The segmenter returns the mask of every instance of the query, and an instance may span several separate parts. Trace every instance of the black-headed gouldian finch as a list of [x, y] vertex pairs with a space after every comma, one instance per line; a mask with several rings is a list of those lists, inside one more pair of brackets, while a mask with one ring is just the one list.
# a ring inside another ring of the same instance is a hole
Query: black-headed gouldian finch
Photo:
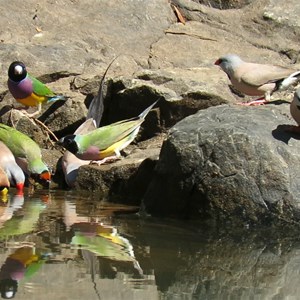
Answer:
[[25, 179], [25, 175], [23, 171], [18, 164], [17, 164], [14, 156], [10, 149], [1, 141], [0, 142], [0, 166], [5, 172], [10, 182], [11, 186], [15, 186], [16, 187], [18, 191], [23, 191]]
[[17, 130], [4, 124], [0, 124], [0, 139], [11, 151], [15, 157], [17, 162], [26, 174], [27, 173], [31, 177], [39, 181], [43, 184], [50, 183], [51, 175], [47, 166], [42, 160], [41, 150], [37, 143], [31, 139], [31, 138]]
[[120, 152], [132, 142], [138, 133], [141, 125], [144, 121], [146, 116], [152, 108], [157, 102], [157, 101], [146, 109], [137, 117], [120, 121], [109, 125], [98, 128], [86, 134], [75, 134], [66, 136], [60, 139], [59, 143], [72, 153], [82, 160], [91, 160], [95, 161], [104, 160], [107, 158], [117, 158], [121, 156]]
[[32, 76], [27, 72], [26, 67], [23, 62], [18, 61], [14, 61], [10, 66], [8, 70], [8, 82], [7, 82], [9, 90], [15, 99], [20, 103], [28, 107], [33, 106], [37, 106], [38, 110], [29, 116], [33, 116], [41, 112], [41, 107], [43, 103], [50, 103], [59, 100], [67, 100], [64, 96], [56, 94], [44, 84]]

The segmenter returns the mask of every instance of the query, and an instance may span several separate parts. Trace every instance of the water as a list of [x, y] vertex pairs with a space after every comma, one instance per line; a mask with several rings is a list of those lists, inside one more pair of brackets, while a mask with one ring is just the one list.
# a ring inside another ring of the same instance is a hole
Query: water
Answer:
[[2, 296], [18, 299], [60, 300], [64, 299], [299, 299], [300, 291], [300, 241], [296, 235], [271, 231], [260, 233], [244, 229], [227, 232], [220, 230], [209, 231], [195, 222], [187, 221], [165, 220], [148, 217], [143, 219], [137, 215], [138, 208], [106, 203], [94, 196], [72, 192], [51, 192], [39, 191], [30, 196], [14, 195], [12, 190], [6, 202], [0, 205], [0, 285]]

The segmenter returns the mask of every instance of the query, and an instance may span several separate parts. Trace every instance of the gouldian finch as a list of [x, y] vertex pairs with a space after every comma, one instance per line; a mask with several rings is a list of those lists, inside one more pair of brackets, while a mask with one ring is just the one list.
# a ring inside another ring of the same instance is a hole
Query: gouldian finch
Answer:
[[14, 298], [18, 290], [18, 282], [23, 281], [23, 283], [37, 273], [45, 262], [44, 255], [36, 254], [36, 249], [32, 246], [22, 246], [22, 247], [15, 249], [6, 259], [0, 270], [0, 289], [1, 297], [6, 299], [10, 299]]
[[27, 72], [26, 67], [23, 62], [18, 61], [14, 61], [10, 66], [8, 70], [8, 86], [9, 90], [15, 99], [22, 104], [28, 107], [31, 106], [37, 106], [38, 110], [29, 116], [33, 116], [41, 112], [41, 108], [43, 103], [48, 103], [53, 102], [59, 100], [67, 100], [64, 96], [56, 94], [44, 84], [32, 76]]
[[59, 143], [72, 153], [82, 160], [90, 160], [97, 161], [112, 157], [113, 158], [121, 156], [120, 152], [132, 142], [138, 133], [140, 126], [144, 121], [146, 116], [152, 108], [157, 102], [157, 100], [137, 117], [120, 121], [109, 125], [98, 128], [86, 134], [75, 134], [66, 136], [59, 140]]
[[117, 229], [111, 226], [102, 224], [94, 223], [82, 222], [84, 223], [77, 223], [73, 224], [72, 228], [75, 233], [71, 241], [71, 245], [76, 248], [76, 246], [80, 246], [80, 250], [87, 250], [91, 252], [100, 257], [104, 257], [113, 260], [121, 262], [128, 262], [132, 263], [134, 267], [138, 272], [141, 276], [144, 273], [134, 255], [133, 247], [129, 240], [122, 236], [117, 232]]
[[228, 54], [216, 60], [215, 65], [220, 66], [222, 70], [226, 73], [229, 79], [235, 88], [246, 95], [255, 96], [261, 96], [263, 97], [245, 104], [248, 105], [259, 105], [271, 100], [271, 96], [274, 92], [286, 89], [300, 80], [300, 71], [293, 69], [274, 65], [253, 63], [244, 61], [238, 56], [234, 54]]
[[12, 153], [8, 147], [1, 141], [0, 142], [0, 166], [5, 172], [10, 182], [11, 186], [15, 186], [16, 187], [18, 191], [23, 191], [25, 179], [25, 175], [23, 171], [16, 162], [14, 155]]
[[32, 177], [35, 177], [43, 183], [50, 183], [51, 175], [48, 168], [42, 160], [42, 156], [40, 148], [37, 143], [33, 141], [30, 137], [11, 127], [7, 126], [3, 124], [0, 124], [0, 139], [11, 151], [15, 157], [17, 162], [23, 170], [26, 173]]

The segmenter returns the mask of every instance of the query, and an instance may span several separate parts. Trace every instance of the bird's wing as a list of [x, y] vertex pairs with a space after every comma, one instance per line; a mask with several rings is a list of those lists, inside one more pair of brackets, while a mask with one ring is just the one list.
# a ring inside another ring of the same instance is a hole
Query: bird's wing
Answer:
[[97, 128], [95, 120], [92, 118], [90, 118], [88, 119], [78, 127], [74, 133], [75, 134], [80, 134], [82, 135], [90, 132], [96, 129]]
[[249, 85], [255, 86], [259, 86], [268, 83], [277, 81], [283, 79], [295, 71], [292, 69], [286, 68], [278, 66], [271, 65], [253, 64], [248, 64], [247, 69], [246, 67], [244, 71], [241, 75], [241, 80], [245, 83]]
[[[157, 100], [144, 110], [138, 117], [134, 117], [130, 119], [124, 120], [105, 126], [99, 128], [89, 133], [84, 135], [80, 135], [80, 150], [81, 153], [85, 152], [91, 145], [98, 147], [99, 150], [102, 151], [119, 142], [123, 140], [126, 144], [128, 140], [133, 139], [137, 133], [135, 130], [142, 124], [146, 116], [153, 107], [158, 101]], [[131, 137], [127, 140], [126, 137], [131, 135], [134, 131], [135, 133], [133, 138]], [[122, 148], [119, 144], [119, 148], [122, 149]]]
[[41, 96], [51, 97], [55, 96], [55, 93], [44, 84], [40, 81], [29, 74], [28, 75], [29, 78], [32, 82], [33, 88], [33, 92], [38, 95]]
[[85, 135], [81, 135], [81, 150], [84, 151], [91, 145], [98, 147], [100, 151], [106, 149], [117, 142], [123, 139], [127, 136], [131, 134], [136, 128], [140, 126], [144, 119], [138, 118], [134, 118], [114, 123], [113, 124], [101, 127]]
[[0, 140], [3, 141], [16, 157], [24, 158], [40, 156], [40, 151], [39, 147], [31, 138], [17, 130], [11, 127], [7, 126], [3, 124], [0, 124]]

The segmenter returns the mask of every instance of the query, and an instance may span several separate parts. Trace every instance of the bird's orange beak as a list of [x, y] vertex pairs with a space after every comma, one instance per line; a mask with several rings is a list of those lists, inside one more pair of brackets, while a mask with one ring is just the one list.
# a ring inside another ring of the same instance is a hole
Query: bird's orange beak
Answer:
[[46, 170], [47, 171], [43, 171], [40, 175], [40, 179], [44, 181], [49, 182], [51, 181], [51, 176], [50, 172]]

